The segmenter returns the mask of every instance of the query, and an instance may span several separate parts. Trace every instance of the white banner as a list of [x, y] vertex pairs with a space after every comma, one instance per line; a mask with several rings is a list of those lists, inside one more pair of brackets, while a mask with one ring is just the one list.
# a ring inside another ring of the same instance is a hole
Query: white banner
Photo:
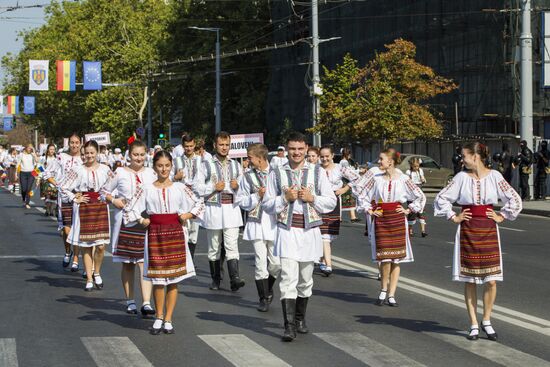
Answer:
[[262, 143], [263, 145], [264, 140], [263, 133], [256, 133], [252, 134], [243, 134], [231, 135], [231, 142], [229, 156], [231, 158], [241, 158], [247, 156], [247, 147], [254, 143]]
[[29, 90], [43, 91], [47, 91], [49, 88], [49, 82], [48, 78], [49, 72], [49, 60], [29, 60]]
[[4, 114], [4, 109], [3, 100], [4, 96], [2, 95], [0, 95], [0, 114], [4, 115], [2, 114]]
[[110, 133], [108, 132], [100, 132], [102, 133], [86, 134], [85, 137], [85, 142], [88, 142], [89, 140], [93, 140], [97, 142], [100, 145], [109, 145], [111, 144], [110, 137]]
[[64, 138], [63, 141], [63, 149], [65, 150], [69, 148], [69, 138]]

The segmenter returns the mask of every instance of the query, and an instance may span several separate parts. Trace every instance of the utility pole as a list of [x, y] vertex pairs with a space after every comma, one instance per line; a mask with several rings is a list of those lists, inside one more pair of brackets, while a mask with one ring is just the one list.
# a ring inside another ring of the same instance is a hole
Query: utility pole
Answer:
[[151, 88], [151, 84], [149, 81], [147, 88], [147, 104], [148, 110], [147, 121], [147, 144], [149, 148], [153, 147], [152, 142], [153, 144], [152, 127], [152, 108], [151, 95], [152, 97]]
[[[521, 17], [522, 15], [520, 40], [521, 52], [520, 102], [521, 106], [520, 131], [521, 139], [526, 141], [529, 149], [535, 151], [533, 144], [533, 98], [532, 94], [533, 90], [532, 69], [532, 45], [531, 22], [531, 0], [521, 0]], [[530, 188], [533, 184], [533, 176], [530, 174], [529, 183]], [[530, 194], [534, 191], [530, 189]]]
[[[318, 20], [318, 0], [311, 0], [311, 9], [312, 49], [312, 69], [313, 73], [312, 80], [313, 84], [311, 89], [312, 101], [312, 128], [317, 125], [320, 113], [320, 101], [318, 97], [322, 92], [320, 87], [319, 64], [319, 43]], [[313, 145], [321, 147], [321, 133], [315, 133], [313, 137]]]

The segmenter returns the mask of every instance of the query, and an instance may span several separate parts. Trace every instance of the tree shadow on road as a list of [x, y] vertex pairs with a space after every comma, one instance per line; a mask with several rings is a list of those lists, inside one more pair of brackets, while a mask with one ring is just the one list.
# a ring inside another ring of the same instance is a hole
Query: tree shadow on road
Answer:
[[[124, 304], [123, 299], [119, 298], [101, 298], [101, 291], [94, 291], [87, 294], [86, 292], [87, 296], [83, 295], [69, 295], [63, 298], [56, 299], [57, 301], [62, 303], [78, 305], [98, 310], [113, 310], [123, 312], [125, 311], [126, 307]], [[84, 289], [80, 287], [82, 290]]]
[[152, 320], [145, 320], [135, 315], [129, 315], [121, 312], [120, 314], [111, 314], [101, 311], [91, 311], [88, 314], [77, 318], [83, 321], [96, 321], [100, 322], [105, 321], [119, 326], [123, 328], [130, 329], [142, 330], [146, 331], [151, 327]]
[[46, 283], [49, 287], [64, 288], [70, 288], [83, 289], [85, 284], [80, 277], [76, 278], [77, 277], [71, 278], [57, 278], [46, 276], [35, 276], [34, 278], [25, 280], [26, 282], [37, 283]]
[[70, 279], [73, 277], [81, 279], [81, 272], [70, 272], [69, 268], [61, 268], [61, 255], [59, 260], [55, 259], [51, 259], [45, 260], [35, 258], [31, 258], [14, 261], [14, 263], [35, 265], [34, 268], [25, 269], [26, 271], [30, 271], [37, 272], [35, 271], [44, 272], [55, 274], [62, 276], [67, 276], [72, 277], [70, 278], [62, 278], [59, 280], [66, 279]]
[[431, 332], [454, 335], [458, 335], [463, 331], [455, 328], [445, 326], [436, 321], [409, 319], [401, 318], [383, 317], [371, 315], [355, 315], [357, 322], [368, 324], [374, 324], [389, 325], [400, 328], [416, 332]]
[[205, 287], [205, 291], [212, 293], [204, 293], [194, 292], [187, 290], [179, 291], [186, 297], [202, 299], [212, 303], [228, 304], [228, 305], [241, 307], [252, 308], [256, 308], [258, 302], [253, 302], [242, 298], [238, 293], [231, 292], [230, 290], [220, 289], [220, 291], [212, 291]]
[[360, 303], [373, 304], [377, 299], [369, 297], [366, 294], [362, 293], [340, 292], [320, 290], [321, 289], [314, 289], [312, 293], [316, 296], [335, 298], [335, 299], [351, 303]]
[[280, 329], [281, 325], [277, 323], [266, 321], [264, 318], [248, 316], [240, 314], [223, 314], [212, 312], [198, 312], [197, 317], [202, 320], [210, 321], [221, 322], [231, 326], [252, 331], [261, 334], [272, 336], [279, 338], [280, 335], [268, 329]]

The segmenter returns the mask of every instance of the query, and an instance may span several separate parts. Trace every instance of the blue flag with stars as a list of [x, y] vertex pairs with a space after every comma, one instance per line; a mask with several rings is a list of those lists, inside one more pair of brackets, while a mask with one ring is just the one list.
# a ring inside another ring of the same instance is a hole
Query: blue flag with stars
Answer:
[[24, 111], [23, 113], [28, 115], [35, 114], [35, 97], [33, 96], [25, 96], [24, 99]]
[[102, 90], [102, 79], [101, 62], [83, 61], [83, 90]]

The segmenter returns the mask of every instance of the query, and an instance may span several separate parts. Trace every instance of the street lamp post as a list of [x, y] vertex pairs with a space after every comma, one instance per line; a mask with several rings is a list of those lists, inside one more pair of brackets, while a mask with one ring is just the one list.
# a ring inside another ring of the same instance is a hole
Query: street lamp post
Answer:
[[188, 29], [192, 29], [205, 31], [216, 32], [216, 44], [215, 48], [216, 54], [216, 91], [215, 114], [215, 132], [217, 133], [221, 131], [221, 71], [220, 48], [220, 32], [221, 28], [209, 28], [197, 27], [193, 26]]

